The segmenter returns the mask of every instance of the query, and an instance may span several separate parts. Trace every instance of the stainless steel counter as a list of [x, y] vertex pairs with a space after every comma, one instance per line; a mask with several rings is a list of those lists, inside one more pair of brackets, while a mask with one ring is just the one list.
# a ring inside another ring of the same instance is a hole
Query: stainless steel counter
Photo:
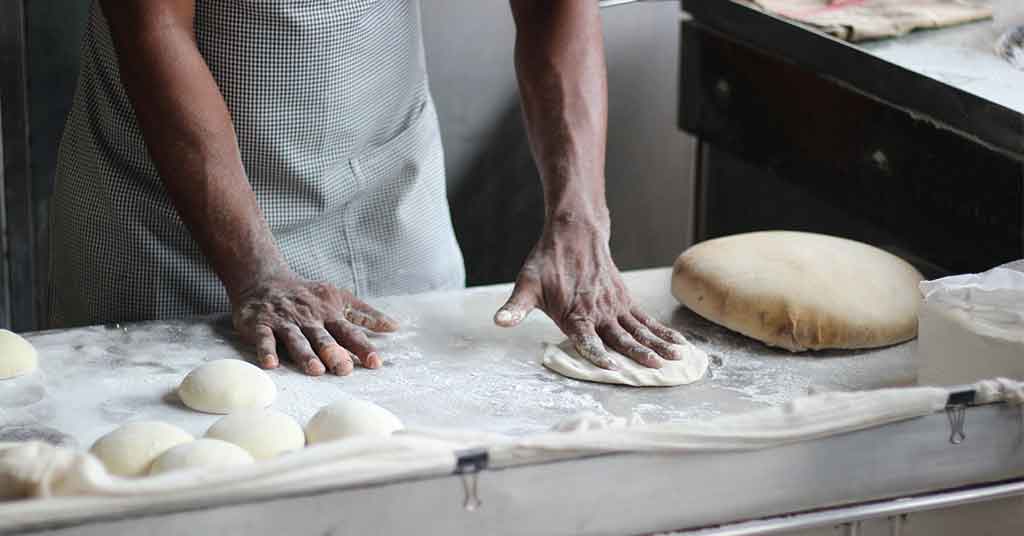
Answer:
[[[965, 499], [956, 493], [902, 498], [1024, 476], [1019, 407], [996, 405], [969, 408], [966, 413], [966, 442], [951, 444], [948, 417], [942, 413], [818, 440], [747, 452], [697, 452], [678, 455], [632, 453], [580, 458], [486, 470], [474, 476], [481, 508], [465, 510], [466, 482], [460, 475], [403, 480], [349, 488], [323, 489], [312, 482], [309, 491], [250, 501], [229, 500], [186, 506], [170, 504], [39, 522], [7, 521], [0, 533], [69, 534], [182, 534], [201, 530], [220, 534], [343, 533], [490, 534], [616, 534], [704, 528], [707, 534], [779, 533], [783, 529], [842, 526], [851, 532], [890, 519], [911, 520], [905, 534], [935, 534], [943, 519], [918, 512], [976, 501], [1003, 500], [983, 507], [985, 526], [1020, 527], [1024, 520], [1010, 517], [1020, 486], [985, 485]], [[699, 419], [792, 399], [813, 386], [829, 389], [864, 388], [913, 382], [912, 343], [877, 351], [821, 353], [797, 357], [773, 350], [709, 324], [678, 307], [668, 292], [668, 269], [626, 274], [635, 298], [652, 313], [679, 328], [715, 358], [711, 376], [689, 387], [642, 389], [588, 384], [555, 376], [539, 365], [540, 343], [562, 338], [541, 314], [514, 331], [492, 327], [489, 316], [507, 295], [508, 285], [452, 293], [389, 298], [375, 302], [403, 321], [404, 332], [378, 341], [390, 364], [379, 371], [357, 370], [353, 376], [308, 378], [289, 368], [270, 372], [280, 392], [276, 407], [303, 420], [322, 404], [343, 396], [359, 396], [387, 406], [412, 425], [451, 426], [521, 434], [545, 428], [579, 411], [625, 415], [635, 411], [649, 421]], [[186, 372], [204, 360], [247, 355], [235, 346], [224, 319], [198, 319], [31, 334], [28, 338], [40, 349], [42, 370], [27, 377], [0, 383], [0, 438], [47, 435], [83, 446], [119, 423], [138, 418], [161, 418], [200, 434], [216, 417], [187, 411], [173, 396], [173, 388]], [[771, 517], [811, 511], [795, 517]]]
[[[669, 293], [669, 269], [657, 269], [626, 274], [636, 301], [653, 314], [675, 326], [712, 356], [711, 376], [692, 386], [643, 389], [586, 383], [557, 376], [540, 365], [542, 342], [558, 342], [563, 338], [547, 317], [537, 311], [516, 330], [493, 327], [490, 317], [508, 295], [509, 285], [475, 288], [459, 292], [387, 298], [373, 302], [403, 323], [401, 332], [376, 339], [386, 364], [376, 372], [357, 368], [350, 377], [306, 377], [288, 365], [270, 372], [279, 392], [274, 407], [304, 422], [321, 406], [346, 395], [370, 400], [394, 411], [409, 425], [453, 427], [516, 434], [545, 430], [564, 418], [583, 412], [629, 416], [635, 413], [649, 422], [696, 419], [778, 403], [806, 393], [811, 386], [827, 389], [868, 388], [914, 382], [912, 343], [881, 350], [856, 352], [824, 352], [798, 356], [772, 349], [718, 327], [679, 307]], [[164, 419], [199, 435], [218, 417], [189, 411], [175, 398], [174, 389], [187, 372], [204, 361], [230, 357], [248, 357], [247, 349], [237, 346], [227, 318], [209, 318], [44, 332], [27, 335], [40, 352], [40, 370], [28, 376], [0, 383], [0, 440], [44, 436], [87, 448], [96, 438], [124, 422], [141, 419]]]

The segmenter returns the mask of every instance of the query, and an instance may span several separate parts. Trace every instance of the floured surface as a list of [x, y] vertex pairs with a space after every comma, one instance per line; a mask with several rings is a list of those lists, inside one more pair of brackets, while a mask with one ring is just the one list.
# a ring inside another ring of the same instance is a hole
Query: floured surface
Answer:
[[[500, 329], [491, 323], [492, 314], [507, 298], [509, 285], [471, 289], [455, 293], [397, 297], [370, 301], [401, 321], [403, 330], [390, 336], [374, 338], [386, 361], [376, 372], [357, 368], [350, 377], [306, 377], [290, 366], [268, 371], [279, 392], [273, 407], [304, 423], [323, 405], [345, 397], [365, 398], [392, 411], [409, 427], [454, 427], [512, 434], [535, 433], [582, 412], [628, 417], [635, 413], [648, 422], [679, 421], [736, 412], [783, 402], [806, 393], [811, 386], [827, 389], [856, 389], [913, 383], [912, 344], [870, 351], [816, 352], [798, 357], [726, 331], [679, 307], [669, 293], [670, 270], [660, 269], [625, 274], [635, 300], [654, 316], [673, 325], [708, 355], [711, 363], [706, 379], [682, 389], [643, 389], [583, 382], [558, 376], [541, 366], [542, 343], [559, 343], [565, 338], [543, 314], [535, 313], [516, 329]], [[27, 336], [39, 351], [39, 369], [26, 376], [0, 381], [0, 442], [9, 435], [24, 439], [44, 434], [87, 448], [96, 438], [128, 420], [164, 420], [200, 437], [219, 416], [199, 414], [184, 407], [173, 392], [186, 373], [205, 361], [249, 355], [235, 344], [226, 318], [75, 329]]]
[[625, 356], [611, 351], [617, 367], [613, 370], [603, 369], [580, 356], [569, 340], [557, 345], [545, 344], [542, 363], [547, 368], [564, 376], [585, 381], [639, 387], [669, 387], [690, 384], [703, 378], [709, 366], [708, 355], [692, 345], [686, 347], [680, 360], [663, 360], [662, 368], [650, 368], [639, 364]]
[[862, 44], [858, 47], [882, 59], [904, 68], [909, 69], [1019, 113], [1024, 112], [1024, 92], [1019, 91], [1024, 83], [1024, 71], [1017, 69], [996, 51], [996, 45], [1001, 36], [1024, 22], [1024, 5], [1018, 0], [987, 0], [986, 4], [994, 10], [994, 19], [946, 29], [919, 32], [896, 39], [881, 40]]

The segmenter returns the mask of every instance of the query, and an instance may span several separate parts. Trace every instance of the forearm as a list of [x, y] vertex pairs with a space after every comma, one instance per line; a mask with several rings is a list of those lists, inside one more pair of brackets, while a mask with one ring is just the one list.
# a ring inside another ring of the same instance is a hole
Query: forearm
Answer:
[[607, 209], [605, 200], [604, 171], [607, 118], [607, 85], [601, 22], [596, 2], [573, 0], [542, 1], [512, 0], [511, 5], [517, 28], [515, 59], [521, 97], [531, 149], [543, 182], [548, 221], [582, 221], [607, 227]]
[[260, 278], [284, 269], [284, 262], [256, 202], [255, 196], [245, 174], [229, 112], [209, 69], [199, 52], [192, 34], [190, 15], [182, 12], [181, 4], [168, 3], [161, 9], [145, 3], [118, 4], [114, 8], [118, 13], [109, 17], [119, 58], [122, 81], [131, 100], [150, 155], [180, 216], [233, 299]]

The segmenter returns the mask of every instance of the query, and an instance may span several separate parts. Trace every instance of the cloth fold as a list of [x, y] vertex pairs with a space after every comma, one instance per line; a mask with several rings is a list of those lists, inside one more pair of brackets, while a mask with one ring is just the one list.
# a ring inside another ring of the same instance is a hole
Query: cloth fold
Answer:
[[768, 12], [813, 26], [828, 34], [849, 41], [859, 41], [899, 36], [920, 29], [946, 27], [993, 17], [992, 8], [977, 1], [961, 0], [749, 0], [754, 4]]
[[[329, 490], [409, 478], [451, 475], [457, 466], [457, 451], [469, 448], [487, 448], [491, 467], [497, 468], [562, 458], [605, 453], [640, 452], [673, 453], [756, 450], [827, 437], [925, 416], [944, 409], [950, 390], [938, 387], [914, 387], [852, 392], [831, 392], [802, 397], [778, 406], [698, 422], [645, 424], [640, 421], [585, 414], [558, 424], [552, 431], [526, 437], [446, 429], [410, 429], [390, 437], [360, 437], [312, 446], [252, 465], [231, 467], [216, 471], [205, 469], [179, 471], [151, 477], [128, 479], [110, 475], [93, 455], [39, 442], [0, 444], [0, 530], [40, 522], [57, 522], [133, 511], [141, 508], [169, 510], [228, 499], [235, 501]], [[976, 383], [979, 403], [1024, 403], [1024, 383], [1002, 378]]]

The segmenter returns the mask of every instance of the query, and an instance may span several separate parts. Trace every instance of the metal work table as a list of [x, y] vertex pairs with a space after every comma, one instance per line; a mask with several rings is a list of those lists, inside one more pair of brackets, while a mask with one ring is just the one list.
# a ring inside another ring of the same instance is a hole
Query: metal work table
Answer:
[[1024, 4], [1014, 0], [987, 0], [995, 14], [993, 19], [943, 29], [918, 31], [898, 38], [856, 43], [846, 42], [751, 7], [740, 1], [706, 2], [699, 0], [682, 0], [683, 8], [701, 24], [736, 38], [759, 50], [777, 55], [860, 92], [941, 123], [1024, 160], [1024, 70], [1016, 68], [993, 52], [999, 35], [1018, 25], [1024, 25]]
[[[863, 520], [994, 498], [1008, 500], [1024, 489], [1016, 483], [981, 488], [966, 495], [931, 494], [951, 488], [1024, 476], [1024, 455], [1016, 425], [1021, 409], [996, 405], [967, 409], [968, 443], [950, 444], [948, 416], [940, 414], [814, 441], [751, 452], [696, 453], [684, 456], [631, 454], [596, 456], [488, 470], [477, 475], [482, 508], [471, 512], [463, 508], [465, 488], [460, 476], [404, 480], [344, 489], [321, 489], [254, 502], [225, 502], [186, 508], [158, 508], [19, 527], [11, 533], [58, 534], [174, 534], [201, 530], [226, 534], [339, 533], [496, 534], [616, 534], [702, 528], [709, 534], [763, 534], [767, 529], [851, 526]], [[824, 389], [861, 389], [914, 382], [913, 343], [866, 352], [824, 352], [800, 357], [775, 351], [707, 323], [676, 305], [668, 290], [669, 269], [626, 273], [626, 280], [639, 304], [678, 328], [715, 358], [711, 376], [694, 386], [642, 389], [589, 384], [555, 376], [539, 364], [541, 342], [562, 339], [551, 323], [538, 314], [516, 330], [492, 327], [490, 317], [511, 288], [507, 285], [374, 301], [406, 326], [401, 333], [378, 340], [389, 365], [377, 371], [356, 370], [353, 376], [308, 378], [287, 367], [271, 373], [280, 393], [275, 407], [303, 420], [321, 405], [347, 395], [382, 403], [413, 426], [442, 426], [521, 434], [538, 431], [580, 411], [622, 415], [639, 414], [649, 421], [700, 419], [783, 402], [803, 394], [812, 386]], [[0, 385], [0, 440], [40, 436], [84, 447], [100, 434], [128, 420], [158, 417], [200, 434], [217, 417], [195, 413], [183, 408], [170, 392], [188, 370], [206, 360], [247, 354], [235, 345], [223, 319], [215, 318], [54, 331], [28, 335], [40, 351], [41, 371]], [[817, 513], [780, 518], [769, 517], [813, 510]], [[929, 527], [924, 517], [914, 514], [918, 527]], [[891, 497], [900, 501], [866, 503]]]
[[[351, 376], [309, 378], [288, 366], [270, 372], [280, 392], [275, 407], [304, 422], [321, 406], [346, 395], [370, 400], [394, 411], [410, 426], [452, 427], [513, 434], [539, 432], [581, 412], [629, 416], [634, 413], [650, 422], [695, 419], [780, 403], [806, 393], [811, 386], [827, 389], [862, 389], [914, 382], [912, 343], [870, 352], [832, 352], [813, 357], [799, 357], [769, 348], [718, 327], [677, 306], [669, 291], [670, 270], [658, 269], [627, 274], [635, 299], [654, 315], [671, 322], [713, 356], [712, 376], [692, 386], [662, 389], [639, 389], [581, 382], [557, 376], [540, 365], [542, 341], [557, 343], [564, 338], [542, 313], [535, 313], [520, 328], [504, 329], [492, 325], [491, 318], [511, 290], [507, 285], [476, 288], [456, 293], [416, 295], [374, 301], [404, 325], [398, 333], [376, 339], [386, 363], [377, 372], [357, 368]], [[85, 328], [32, 334], [27, 337], [40, 351], [41, 372], [0, 384], [0, 442], [16, 434], [67, 434], [66, 440], [86, 449], [97, 437], [124, 422], [135, 419], [163, 419], [200, 435], [217, 417], [189, 411], [176, 400], [173, 391], [185, 374], [203, 361], [228, 357], [247, 357], [246, 349], [237, 347], [226, 317]]]

